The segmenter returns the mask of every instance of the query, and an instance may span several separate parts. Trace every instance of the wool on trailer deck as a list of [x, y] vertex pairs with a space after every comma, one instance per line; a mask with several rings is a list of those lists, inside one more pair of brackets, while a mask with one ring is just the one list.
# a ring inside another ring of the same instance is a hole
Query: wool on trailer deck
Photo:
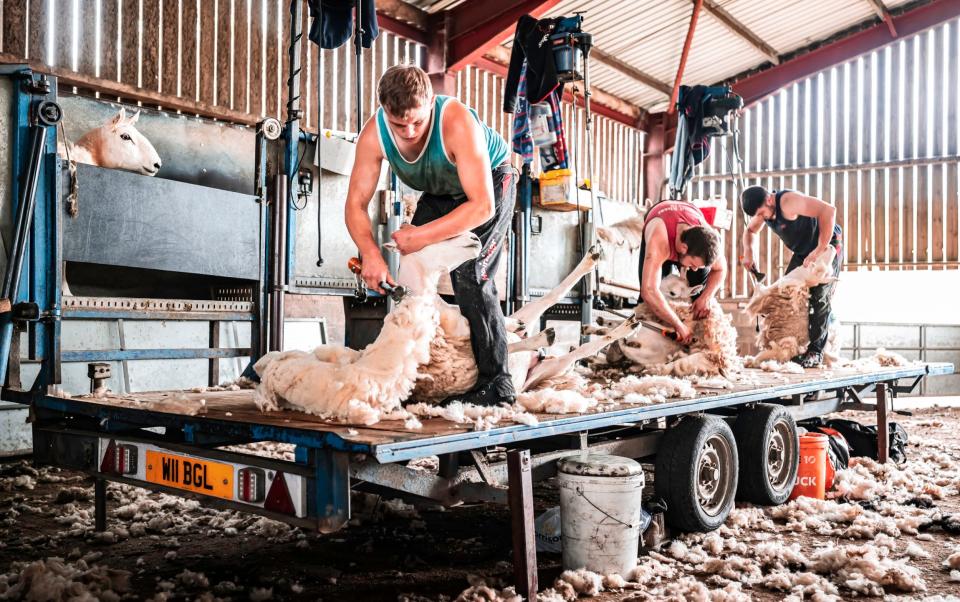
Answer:
[[407, 295], [384, 320], [384, 324], [376, 340], [360, 352], [340, 346], [321, 346], [313, 352], [293, 351], [268, 353], [255, 364], [254, 368], [262, 380], [256, 391], [255, 403], [262, 410], [276, 410], [283, 406], [290, 406], [327, 419], [365, 425], [376, 424], [385, 414], [400, 410], [400, 404], [410, 396], [417, 379], [419, 365], [429, 362], [431, 346], [439, 323], [439, 313], [431, 294]]

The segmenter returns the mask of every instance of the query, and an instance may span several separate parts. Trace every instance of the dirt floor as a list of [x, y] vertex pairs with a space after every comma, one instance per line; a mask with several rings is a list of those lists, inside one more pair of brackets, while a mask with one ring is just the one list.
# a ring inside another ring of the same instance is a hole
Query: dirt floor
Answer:
[[[310, 600], [387, 601], [451, 600], [479, 579], [496, 588], [511, 584], [510, 514], [503, 508], [486, 505], [455, 508], [415, 507], [365, 494], [355, 497], [355, 517], [348, 529], [323, 537], [251, 515], [205, 509], [194, 502], [119, 485], [110, 485], [109, 531], [103, 535], [93, 532], [92, 482], [79, 474], [51, 469], [35, 469], [25, 460], [0, 464], [0, 599]], [[782, 600], [792, 592], [796, 599], [828, 599], [831, 587], [840, 598], [877, 599], [893, 595], [943, 600], [960, 592], [944, 562], [960, 549], [960, 516], [960, 409], [927, 408], [897, 419], [911, 435], [908, 464], [902, 471], [850, 474], [850, 503], [819, 509], [836, 514], [820, 525], [795, 504], [776, 517], [760, 509], [742, 508], [713, 537], [688, 537], [641, 557], [640, 582], [596, 595], [598, 601], [633, 599]], [[540, 588], [549, 587], [561, 573], [559, 554], [540, 554]], [[537, 515], [557, 503], [557, 492], [549, 482], [537, 486]], [[848, 417], [870, 423], [871, 415], [850, 413]], [[476, 588], [469, 600], [491, 600]], [[853, 557], [869, 562], [853, 565]]]

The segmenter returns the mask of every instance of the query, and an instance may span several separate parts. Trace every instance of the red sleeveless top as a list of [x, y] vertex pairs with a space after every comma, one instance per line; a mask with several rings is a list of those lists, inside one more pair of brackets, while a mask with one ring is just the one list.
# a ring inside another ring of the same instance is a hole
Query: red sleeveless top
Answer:
[[653, 207], [645, 216], [644, 228], [655, 218], [660, 218], [666, 226], [670, 253], [669, 260], [674, 262], [679, 261], [679, 256], [676, 250], [676, 239], [677, 223], [683, 223], [690, 226], [697, 226], [706, 225], [705, 217], [699, 208], [687, 201], [662, 201]]

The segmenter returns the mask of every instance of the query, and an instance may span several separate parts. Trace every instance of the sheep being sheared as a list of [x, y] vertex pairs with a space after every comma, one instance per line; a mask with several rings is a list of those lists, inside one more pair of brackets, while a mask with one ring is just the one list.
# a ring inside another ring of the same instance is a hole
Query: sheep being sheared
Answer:
[[[383, 327], [376, 340], [360, 352], [337, 345], [324, 345], [309, 353], [301, 351], [271, 352], [262, 357], [253, 367], [262, 380], [256, 390], [255, 401], [260, 410], [275, 410], [286, 405], [326, 418], [367, 425], [373, 424], [400, 408], [400, 404], [408, 398], [418, 377], [420, 365], [429, 363], [431, 347], [441, 320], [436, 287], [440, 275], [477, 256], [481, 248], [476, 236], [451, 238], [404, 257], [404, 264], [416, 263], [423, 274], [421, 289], [408, 293], [395, 309], [386, 316]], [[419, 261], [422, 254], [430, 254], [430, 261]]]
[[[811, 287], [830, 282], [834, 279], [832, 266], [836, 253], [834, 247], [830, 247], [808, 267], [800, 266], [767, 287], [758, 284], [746, 308], [749, 315], [760, 318], [760, 332], [757, 338], [758, 354], [745, 360], [749, 367], [758, 367], [762, 362], [773, 360], [781, 363], [789, 361], [806, 350], [809, 340], [808, 330], [809, 296]], [[832, 319], [828, 327], [828, 340], [823, 352], [824, 362], [828, 367], [839, 359], [839, 324]]]
[[[593, 247], [570, 274], [556, 287], [539, 299], [522, 307], [505, 319], [509, 345], [508, 366], [516, 392], [522, 392], [545, 380], [566, 372], [576, 361], [597, 353], [610, 343], [629, 334], [635, 326], [633, 320], [565, 355], [540, 361], [536, 346], [520, 337], [533, 325], [537, 325], [544, 312], [563, 298], [582, 277], [593, 269], [601, 255], [599, 247]], [[477, 379], [477, 370], [470, 343], [469, 324], [457, 306], [448, 304], [437, 295], [435, 301], [441, 316], [435, 338], [431, 345], [430, 362], [420, 367], [420, 378], [413, 393], [413, 398], [419, 401], [436, 402], [465, 393], [473, 388]], [[416, 258], [402, 257], [397, 282], [409, 291], [436, 290], [436, 282], [427, 282], [432, 275], [427, 273], [432, 261], [431, 254], [435, 252], [439, 262], [442, 249], [430, 251], [428, 246]], [[460, 237], [474, 237], [468, 233]], [[550, 345], [552, 338], [544, 342]]]
[[[738, 370], [741, 366], [736, 349], [736, 332], [729, 315], [725, 314], [716, 300], [711, 300], [709, 306], [710, 314], [702, 320], [693, 320], [691, 297], [702, 290], [702, 285], [691, 287], [682, 275], [672, 274], [661, 280], [660, 290], [680, 319], [692, 329], [694, 341], [689, 347], [685, 347], [655, 331], [647, 328], [638, 328], [633, 334], [614, 344], [607, 350], [607, 361], [612, 364], [627, 361], [642, 368], [648, 374], [667, 375], [679, 377], [694, 375], [712, 376]], [[660, 321], [645, 303], [635, 308], [635, 318], [656, 324]], [[605, 333], [605, 329], [588, 328], [587, 333]]]

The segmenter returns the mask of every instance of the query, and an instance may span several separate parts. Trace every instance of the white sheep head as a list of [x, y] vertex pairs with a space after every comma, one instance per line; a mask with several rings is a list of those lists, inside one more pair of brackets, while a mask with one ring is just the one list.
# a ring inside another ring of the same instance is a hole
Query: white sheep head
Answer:
[[699, 285], [693, 286], [689, 285], [686, 276], [680, 274], [672, 273], [662, 279], [659, 289], [664, 296], [668, 301], [674, 301], [689, 302], [692, 298], [703, 290], [704, 285]]
[[116, 115], [105, 122], [102, 126], [87, 133], [78, 143], [87, 147], [96, 159], [96, 164], [102, 167], [130, 171], [150, 176], [156, 175], [163, 164], [156, 150], [149, 140], [134, 127], [140, 117], [140, 110], [128, 117], [125, 108], [121, 107]]

